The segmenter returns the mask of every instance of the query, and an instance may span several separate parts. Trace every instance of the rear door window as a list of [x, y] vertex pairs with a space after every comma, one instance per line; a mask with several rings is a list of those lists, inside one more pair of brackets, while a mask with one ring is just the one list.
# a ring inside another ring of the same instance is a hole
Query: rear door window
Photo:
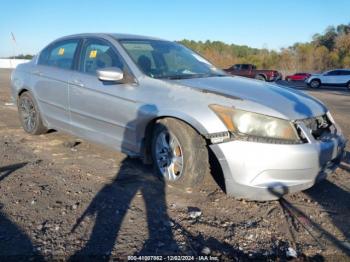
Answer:
[[65, 69], [72, 69], [74, 61], [75, 53], [77, 49], [79, 41], [78, 39], [73, 39], [75, 40], [67, 40], [56, 43], [41, 52], [41, 54], [39, 58], [39, 64], [51, 66], [60, 68]]
[[329, 72], [328, 71], [327, 76], [334, 76], [339, 75], [339, 71], [338, 70], [334, 70]]
[[340, 75], [350, 75], [350, 71], [348, 70], [342, 70], [341, 72], [340, 70]]

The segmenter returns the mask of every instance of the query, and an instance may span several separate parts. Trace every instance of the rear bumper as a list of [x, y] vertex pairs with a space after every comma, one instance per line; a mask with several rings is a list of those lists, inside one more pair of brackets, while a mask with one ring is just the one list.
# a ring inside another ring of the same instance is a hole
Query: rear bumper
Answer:
[[332, 138], [325, 142], [319, 142], [294, 145], [270, 144], [242, 141], [233, 141], [219, 144], [215, 144], [210, 146], [219, 161], [224, 174], [227, 194], [235, 197], [261, 201], [278, 199], [285, 194], [300, 191], [311, 187], [318, 181], [325, 178], [327, 175], [336, 169], [343, 155], [346, 142], [343, 136], [341, 135]]

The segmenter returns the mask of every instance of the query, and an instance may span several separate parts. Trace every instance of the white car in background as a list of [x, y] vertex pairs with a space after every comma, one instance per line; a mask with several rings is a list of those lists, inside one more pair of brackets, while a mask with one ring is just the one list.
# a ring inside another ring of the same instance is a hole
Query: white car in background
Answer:
[[337, 70], [333, 70], [327, 71], [321, 74], [316, 74], [312, 75], [304, 81], [312, 88], [318, 88], [322, 85], [343, 86], [347, 87], [350, 91], [350, 69], [335, 69]]

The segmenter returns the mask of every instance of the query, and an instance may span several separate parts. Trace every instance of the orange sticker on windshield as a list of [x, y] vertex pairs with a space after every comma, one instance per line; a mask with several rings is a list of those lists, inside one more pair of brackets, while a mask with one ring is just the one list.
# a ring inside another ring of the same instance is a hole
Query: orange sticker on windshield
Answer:
[[64, 55], [64, 50], [65, 52], [64, 48], [60, 48], [58, 52], [58, 55]]
[[89, 56], [89, 58], [96, 58], [97, 52], [97, 50], [91, 50]]

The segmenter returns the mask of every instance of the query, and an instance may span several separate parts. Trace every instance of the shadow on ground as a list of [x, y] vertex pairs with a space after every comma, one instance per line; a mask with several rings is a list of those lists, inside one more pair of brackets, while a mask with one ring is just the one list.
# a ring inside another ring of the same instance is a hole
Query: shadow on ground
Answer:
[[330, 214], [330, 218], [333, 224], [345, 237], [346, 241], [339, 240], [339, 239], [320, 227], [321, 226], [315, 227], [320, 231], [324, 237], [345, 253], [350, 256], [350, 231], [349, 216], [338, 216], [342, 213], [344, 214], [348, 213], [350, 216], [350, 193], [341, 188], [335, 184], [327, 180], [321, 182], [305, 192], [310, 198], [318, 203], [324, 210], [328, 210]]
[[345, 154], [343, 161], [341, 162], [339, 167], [344, 170], [348, 172], [350, 172], [350, 152], [348, 151], [346, 151]]
[[[174, 254], [178, 253], [178, 247], [173, 237], [165, 199], [165, 188], [164, 181], [160, 178], [155, 176], [138, 160], [126, 158], [122, 163], [120, 170], [113, 181], [109, 184], [105, 185], [95, 196], [85, 211], [74, 226], [73, 231], [85, 217], [95, 215], [96, 217], [95, 223], [89, 239], [85, 246], [72, 257], [74, 259], [85, 257], [101, 256], [102, 253], [106, 259], [110, 256], [115, 245], [121, 225], [134, 197], [139, 192], [141, 193], [145, 203], [148, 228], [148, 239], [139, 253], [145, 255], [145, 254], [154, 255], [156, 250], [158, 250], [158, 255], [165, 254]], [[138, 174], [134, 173], [136, 169]]]
[[2, 167], [0, 167], [0, 182], [12, 173], [18, 169], [19, 169], [25, 166], [28, 163], [20, 163], [18, 164], [10, 165]]
[[331, 233], [312, 219], [303, 211], [294, 204], [283, 197], [283, 195], [288, 194], [288, 188], [282, 184], [279, 184], [269, 189], [270, 192], [280, 198], [279, 202], [284, 214], [289, 230], [289, 238], [296, 248], [297, 247], [296, 240], [296, 236], [298, 231], [297, 224], [298, 224], [313, 238], [313, 242], [318, 245], [321, 250], [324, 250], [327, 245], [331, 244], [341, 251], [347, 256], [350, 256], [349, 228], [348, 220], [345, 215], [340, 219], [336, 217], [337, 212], [345, 212], [349, 213], [350, 201], [349, 193], [327, 180], [317, 183], [314, 187], [303, 192], [320, 205], [324, 211], [332, 212], [330, 216], [332, 222], [344, 236], [345, 240]]
[[[27, 260], [44, 261], [43, 257], [40, 254], [35, 248], [31, 240], [24, 231], [13, 222], [3, 211], [4, 206], [0, 202], [0, 261], [22, 261]], [[0, 167], [0, 182], [7, 178], [10, 175], [17, 170], [25, 166], [28, 163], [21, 163], [17, 164]]]

